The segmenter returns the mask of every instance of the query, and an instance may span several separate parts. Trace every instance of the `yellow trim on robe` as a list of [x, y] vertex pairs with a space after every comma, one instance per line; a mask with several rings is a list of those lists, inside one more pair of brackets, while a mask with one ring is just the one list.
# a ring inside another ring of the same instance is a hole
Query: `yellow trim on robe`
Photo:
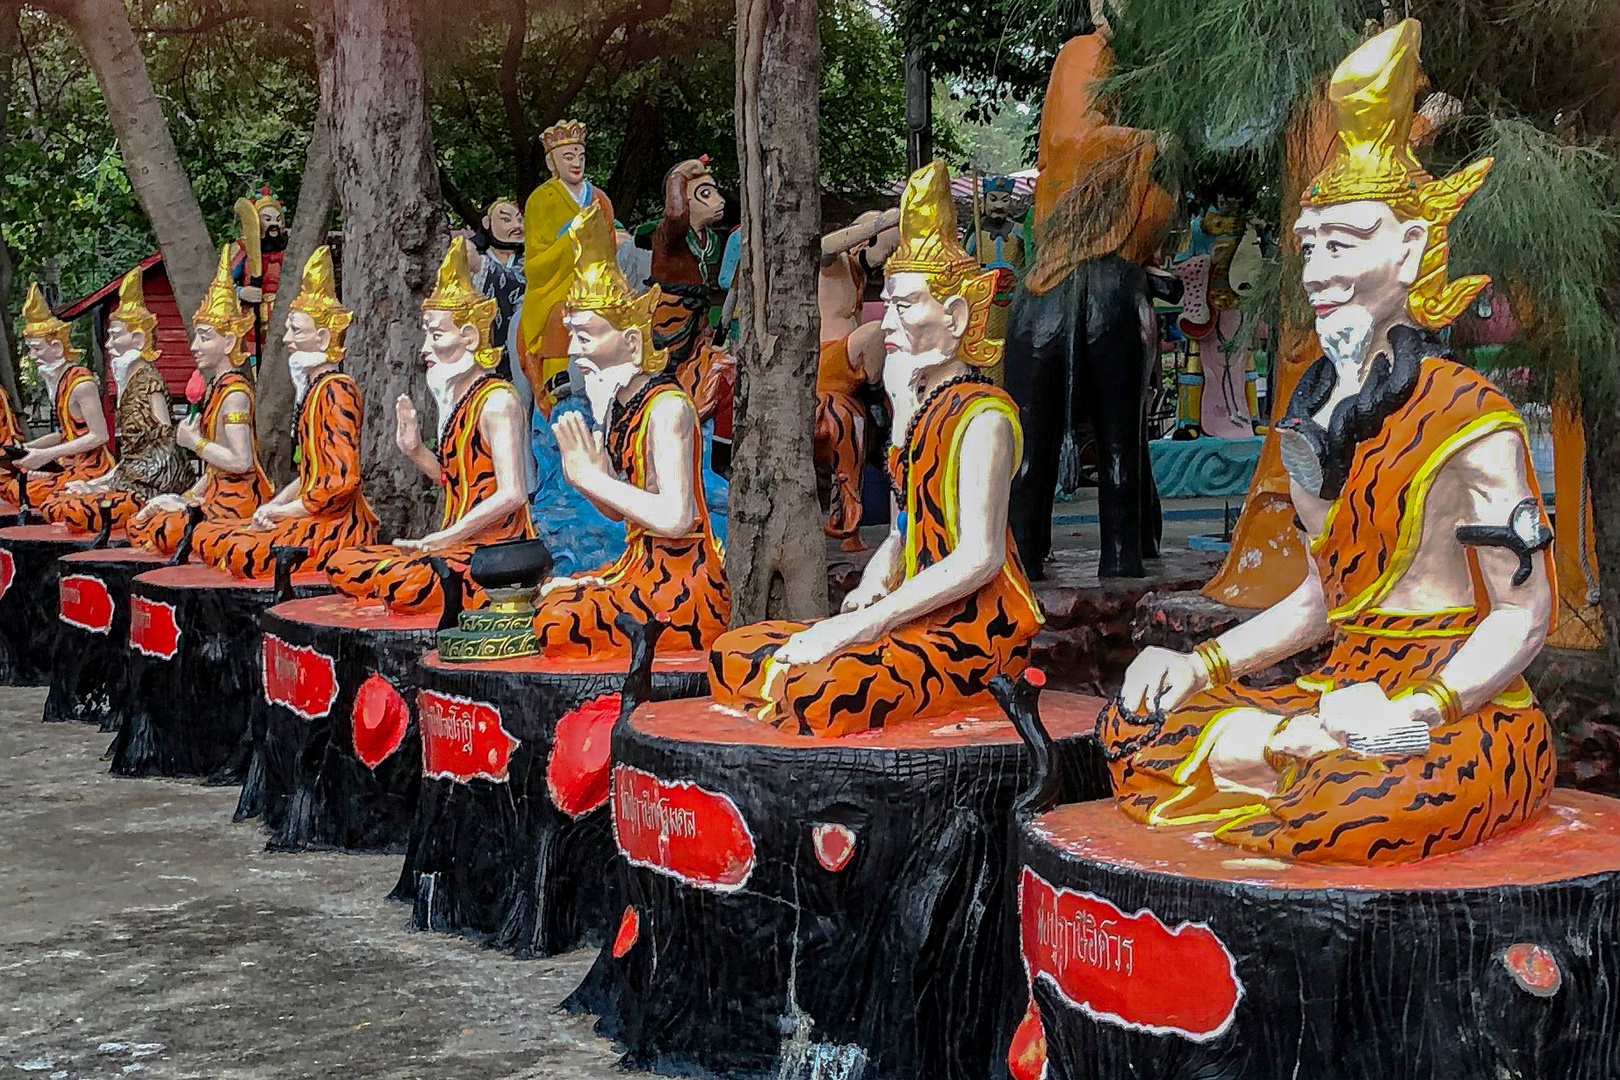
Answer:
[[1222, 821], [1241, 816], [1253, 816], [1270, 808], [1264, 802], [1244, 804], [1205, 814], [1195, 814], [1174, 818], [1167, 816], [1168, 811], [1196, 790], [1196, 786], [1188, 782], [1194, 773], [1205, 764], [1214, 742], [1229, 723], [1231, 717], [1235, 712], [1258, 711], [1247, 706], [1237, 706], [1217, 712], [1200, 732], [1191, 750], [1172, 775], [1171, 781], [1181, 786], [1181, 790], [1169, 798], [1158, 802], [1149, 810], [1147, 824], [1154, 826], [1164, 825], [1179, 826], [1215, 821]]
[[1523, 439], [1525, 431], [1522, 419], [1511, 410], [1499, 410], [1479, 416], [1444, 440], [1416, 471], [1407, 489], [1408, 501], [1400, 522], [1396, 546], [1382, 574], [1353, 599], [1328, 613], [1329, 622], [1340, 622], [1359, 613], [1387, 595], [1408, 569], [1416, 553], [1420, 538], [1427, 496], [1439, 472], [1452, 456], [1471, 443], [1501, 430], [1517, 430]]
[[[488, 399], [495, 391], [509, 388], [510, 384], [500, 380], [487, 380], [475, 391], [468, 405], [469, 421], [459, 434], [455, 450], [455, 460], [462, 462], [467, 460], [468, 443], [480, 427], [482, 411]], [[467, 506], [460, 507], [460, 514], [452, 521], [451, 493], [447, 492], [441, 520], [441, 529], [450, 527], [472, 508]], [[463, 474], [462, 481], [467, 479]]]

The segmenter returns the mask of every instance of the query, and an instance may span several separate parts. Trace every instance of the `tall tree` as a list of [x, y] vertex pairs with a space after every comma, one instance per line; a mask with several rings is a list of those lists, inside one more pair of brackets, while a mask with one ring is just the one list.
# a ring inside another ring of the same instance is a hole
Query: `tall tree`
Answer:
[[815, 0], [737, 0], [735, 123], [741, 182], [742, 260], [736, 280], [741, 289], [737, 310], [741, 320], [734, 470], [730, 492], [728, 567], [735, 625], [772, 617], [811, 618], [827, 614], [826, 556], [813, 468], [814, 383], [820, 331], [816, 294], [820, 223], [818, 94], [821, 59]]
[[368, 396], [361, 438], [367, 496], [388, 534], [418, 533], [425, 528], [434, 505], [420, 474], [395, 448], [395, 399], [409, 393], [421, 407], [427, 405], [420, 347], [419, 305], [429, 291], [447, 240], [429, 122], [426, 72], [418, 36], [418, 12], [411, 0], [330, 0], [333, 36], [330, 64], [332, 135], [336, 147], [338, 198], [344, 228], [343, 295], [356, 313], [347, 335], [347, 366]]
[[65, 20], [73, 28], [100, 86], [113, 123], [129, 180], [149, 219], [164, 259], [169, 278], [185, 318], [200, 304], [217, 263], [216, 252], [188, 176], [182, 164], [122, 0], [32, 0], [36, 6]]

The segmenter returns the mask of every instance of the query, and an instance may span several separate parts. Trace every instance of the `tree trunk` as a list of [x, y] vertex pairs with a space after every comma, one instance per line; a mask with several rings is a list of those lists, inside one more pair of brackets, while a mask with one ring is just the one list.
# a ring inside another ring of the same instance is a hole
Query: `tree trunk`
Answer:
[[[294, 393], [287, 365], [288, 354], [281, 332], [301, 285], [303, 267], [317, 247], [325, 242], [336, 203], [336, 168], [331, 127], [331, 100], [332, 10], [330, 1], [312, 0], [310, 6], [313, 19], [320, 99], [300, 183], [283, 266], [282, 283], [266, 324], [267, 340], [258, 378], [257, 419], [261, 463], [277, 485], [288, 482], [293, 474], [291, 429], [293, 421]], [[344, 296], [358, 295], [345, 288]]]
[[[1593, 511], [1594, 536], [1607, 669], [1615, 698], [1620, 701], [1620, 438], [1616, 438], [1617, 419], [1620, 415], [1620, 382], [1615, 367], [1618, 357], [1612, 355], [1586, 358], [1582, 366], [1582, 411], [1587, 445], [1586, 472]], [[1571, 505], [1579, 513], [1580, 501], [1561, 491], [1557, 493], [1560, 507]], [[1620, 284], [1609, 290], [1610, 301], [1620, 300]], [[1620, 347], [1611, 342], [1611, 349]]]
[[520, 206], [525, 205], [528, 195], [537, 185], [534, 154], [530, 144], [529, 132], [518, 81], [528, 22], [528, 0], [508, 0], [508, 30], [501, 61], [499, 87], [507, 123], [514, 168], [515, 185], [512, 194]]
[[424, 438], [431, 438], [435, 426], [421, 361], [420, 303], [429, 292], [447, 240], [431, 138], [425, 70], [409, 0], [332, 0], [334, 43], [331, 61], [331, 104], [340, 210], [344, 228], [343, 295], [351, 301], [356, 315], [347, 335], [347, 368], [367, 393], [362, 448], [367, 498], [381, 521], [385, 535], [419, 535], [426, 527], [435, 504], [425, 479], [395, 448], [394, 401], [401, 393], [413, 396], [424, 420]]
[[50, 0], [36, 5], [61, 16], [72, 26], [100, 86], [108, 109], [129, 180], [153, 228], [171, 285], [188, 324], [192, 313], [201, 303], [219, 258], [190, 182], [178, 154], [122, 0]]
[[820, 46], [816, 3], [812, 0], [737, 0], [736, 115], [743, 237], [738, 310], [741, 322], [735, 420], [737, 435], [730, 495], [728, 563], [735, 626], [773, 617], [814, 618], [827, 614], [826, 556], [813, 465], [814, 386], [819, 336], [817, 277], [820, 231], [818, 121]]
[[[9, 298], [13, 275], [13, 266], [9, 247], [0, 239], [0, 387], [9, 396], [19, 415], [23, 412], [23, 400], [17, 376], [17, 366], [10, 333], [11, 315], [5, 310], [5, 298]], [[7, 124], [11, 94], [13, 70], [19, 39], [20, 5], [7, 4], [0, 8], [0, 149], [9, 144], [10, 134]], [[0, 174], [0, 186], [5, 178]]]

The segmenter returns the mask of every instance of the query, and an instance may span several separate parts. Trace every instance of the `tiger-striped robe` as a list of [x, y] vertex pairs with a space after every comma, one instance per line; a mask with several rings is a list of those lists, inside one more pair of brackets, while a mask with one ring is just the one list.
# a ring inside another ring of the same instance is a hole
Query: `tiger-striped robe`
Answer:
[[[433, 551], [408, 551], [392, 545], [370, 545], [345, 549], [332, 555], [326, 570], [335, 589], [364, 603], [381, 603], [398, 614], [419, 614], [442, 610], [440, 586], [429, 559], [441, 555], [451, 567], [462, 572], [463, 604], [468, 607], [480, 606], [485, 595], [465, 574], [473, 550], [480, 545], [535, 535], [525, 503], [472, 539]], [[440, 529], [452, 526], [498, 489], [493, 455], [479, 425], [484, 405], [495, 391], [514, 393], [510, 383], [485, 375], [465, 394], [442, 431], [436, 451], [446, 495]]]
[[332, 556], [341, 549], [375, 543], [379, 523], [364, 498], [360, 465], [362, 398], [354, 379], [336, 370], [322, 375], [308, 388], [299, 407], [295, 444], [300, 485], [299, 498], [310, 516], [280, 520], [267, 530], [252, 529], [247, 520], [221, 521], [198, 526], [194, 541], [200, 559], [245, 580], [269, 577], [275, 568], [270, 548], [281, 545], [303, 547], [310, 551], [301, 571], [324, 571]]
[[[227, 473], [212, 464], [204, 464], [202, 485], [198, 495], [205, 522], [238, 519], [248, 516], [274, 492], [258, 461], [253, 383], [239, 370], [233, 368], [213, 381], [203, 405], [201, 415], [201, 435], [212, 443], [218, 441], [227, 422], [246, 424], [251, 434], [252, 466], [243, 472]], [[184, 532], [186, 513], [179, 511], [161, 511], [141, 520], [138, 515], [128, 521], [126, 529], [131, 545], [166, 555], [173, 554]], [[248, 406], [243, 415], [231, 414], [228, 422], [223, 410], [224, 402], [236, 390], [247, 395]]]
[[[1342, 749], [1301, 761], [1284, 757], [1275, 795], [1264, 798], [1216, 789], [1206, 758], [1227, 714], [1246, 707], [1286, 716], [1315, 712], [1322, 693], [1357, 683], [1374, 682], [1391, 698], [1401, 697], [1441, 670], [1485, 615], [1488, 602], [1473, 553], [1474, 603], [1465, 607], [1418, 614], [1384, 610], [1378, 605], [1396, 587], [1421, 542], [1425, 500], [1433, 479], [1457, 451], [1494, 432], [1512, 430], [1524, 438], [1524, 424], [1509, 401], [1484, 379], [1448, 359], [1430, 356], [1406, 380], [1408, 397], [1354, 447], [1344, 484], [1311, 548], [1321, 577], [1333, 633], [1325, 666], [1283, 688], [1256, 690], [1234, 683], [1197, 694], [1167, 716], [1161, 733], [1112, 765], [1116, 798], [1127, 815], [1150, 824], [1211, 826], [1219, 839], [1265, 855], [1310, 862], [1364, 865], [1406, 862], [1465, 848], [1525, 824], [1544, 807], [1553, 786], [1555, 754], [1547, 721], [1521, 676], [1483, 709], [1432, 729], [1430, 751], [1417, 756], [1364, 756]], [[1113, 753], [1128, 749], [1152, 733], [1148, 720], [1110, 704], [1099, 718], [1099, 734]], [[1324, 373], [1308, 371], [1295, 392], [1296, 403]], [[1536, 485], [1525, 443], [1525, 475]], [[1550, 549], [1537, 554], [1552, 575]]]
[[28, 440], [27, 431], [16, 412], [9, 394], [0, 389], [0, 445], [18, 445]]
[[618, 559], [584, 576], [583, 580], [557, 587], [544, 595], [534, 620], [534, 633], [546, 656], [629, 656], [629, 642], [612, 620], [623, 611], [645, 621], [660, 613], [668, 620], [668, 630], [661, 640], [668, 648], [707, 649], [729, 623], [730, 601], [722, 548], [714, 535], [704, 500], [701, 473], [701, 434], [693, 401], [665, 376], [649, 384], [629, 413], [611, 426], [606, 446], [615, 467], [631, 485], [646, 488], [651, 471], [645, 434], [647, 419], [656, 404], [678, 398], [688, 411], [692, 440], [692, 492], [699, 516], [693, 530], [678, 539], [654, 536], [635, 523], [627, 523], [626, 550]]
[[852, 366], [847, 338], [820, 343], [816, 383], [817, 401], [814, 436], [815, 467], [830, 478], [830, 496], [828, 516], [822, 527], [825, 535], [843, 540], [846, 550], [862, 550], [859, 535], [862, 512], [862, 481], [865, 465], [864, 410], [856, 395], [864, 382], [863, 375]]
[[[798, 734], [837, 737], [908, 720], [930, 718], [974, 706], [999, 716], [986, 685], [995, 674], [1017, 675], [1028, 666], [1031, 642], [1043, 620], [1009, 532], [1003, 571], [973, 594], [946, 605], [874, 642], [847, 646], [819, 662], [783, 668], [767, 661], [805, 623], [769, 621], [729, 631], [717, 640], [711, 652], [711, 681], [717, 703], [745, 711], [777, 726], [791, 724]], [[955, 465], [963, 435], [973, 417], [999, 411], [1013, 424], [1016, 441], [1022, 443], [1017, 410], [1004, 392], [984, 385], [958, 383], [935, 396], [916, 420], [911, 441], [902, 449], [890, 448], [889, 469], [899, 483], [903, 453], [910, 464], [904, 490], [904, 572], [907, 579], [944, 558], [956, 547], [957, 481]]]
[[[69, 481], [96, 479], [114, 467], [115, 462], [109, 447], [104, 443], [87, 451], [57, 458], [56, 463], [63, 467], [61, 472], [28, 477], [28, 492], [30, 503], [39, 507]], [[83, 365], [69, 364], [58, 379], [54, 399], [54, 409], [57, 428], [63, 442], [68, 442], [89, 432], [87, 423], [74, 415], [71, 406], [71, 397], [77, 387], [87, 382], [93, 386], [97, 385], [95, 376]], [[18, 480], [14, 471], [0, 477], [0, 498], [16, 506], [19, 498]]]
[[100, 528], [102, 502], [110, 504], [114, 526], [123, 526], [152, 495], [183, 492], [195, 478], [185, 452], [173, 441], [173, 423], [161, 421], [153, 411], [152, 398], [160, 395], [167, 411], [168, 390], [155, 365], [143, 358], [133, 362], [119, 391], [115, 418], [119, 456], [106, 490], [79, 494], [59, 492], [39, 507], [46, 522], [62, 524], [74, 533], [93, 533]]

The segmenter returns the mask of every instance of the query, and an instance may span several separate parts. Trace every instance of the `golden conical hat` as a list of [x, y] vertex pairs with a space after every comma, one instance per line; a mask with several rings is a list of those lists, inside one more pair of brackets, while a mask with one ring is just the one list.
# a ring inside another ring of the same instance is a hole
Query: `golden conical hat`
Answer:
[[290, 309], [307, 314], [317, 326], [328, 331], [332, 339], [327, 351], [334, 362], [340, 362], [344, 354], [343, 337], [352, 320], [352, 313], [341, 304], [335, 293], [335, 269], [330, 248], [324, 245], [317, 249], [305, 263], [300, 291]]
[[66, 360], [73, 360], [79, 357], [80, 351], [74, 348], [71, 342], [71, 329], [69, 324], [57, 318], [44, 299], [44, 295], [37, 282], [30, 282], [23, 309], [24, 325], [24, 337], [40, 338], [61, 342]]
[[479, 363], [485, 367], [494, 367], [499, 361], [500, 345], [491, 342], [491, 329], [497, 310], [497, 302], [492, 298], [486, 297], [474, 287], [468, 257], [468, 243], [460, 238], [453, 238], [438, 270], [434, 289], [422, 304], [423, 312], [438, 310], [449, 312], [458, 327], [472, 325], [479, 331], [479, 342], [476, 353]]
[[231, 271], [231, 245], [222, 245], [216, 273], [207, 290], [202, 304], [197, 308], [192, 318], [193, 326], [204, 324], [211, 326], [221, 334], [236, 334], [237, 344], [233, 354], [233, 362], [239, 363], [245, 355], [244, 335], [252, 324], [252, 314], [244, 311], [238, 299]]
[[138, 267], [129, 271], [120, 282], [117, 304], [109, 316], [109, 323], [116, 322], [123, 324], [127, 329], [144, 335], [144, 343], [140, 353], [148, 360], [154, 360], [160, 355], [155, 343], [155, 332], [158, 318], [146, 307], [142, 285], [142, 270]]
[[656, 285], [639, 296], [634, 293], [618, 264], [615, 237], [612, 227], [596, 203], [592, 202], [570, 224], [568, 233], [574, 256], [573, 280], [564, 302], [567, 311], [589, 311], [599, 313], [618, 330], [635, 329], [640, 330], [643, 346], [642, 368], [650, 372], [663, 370], [667, 363], [667, 353], [653, 346], [652, 316], [662, 295]]

